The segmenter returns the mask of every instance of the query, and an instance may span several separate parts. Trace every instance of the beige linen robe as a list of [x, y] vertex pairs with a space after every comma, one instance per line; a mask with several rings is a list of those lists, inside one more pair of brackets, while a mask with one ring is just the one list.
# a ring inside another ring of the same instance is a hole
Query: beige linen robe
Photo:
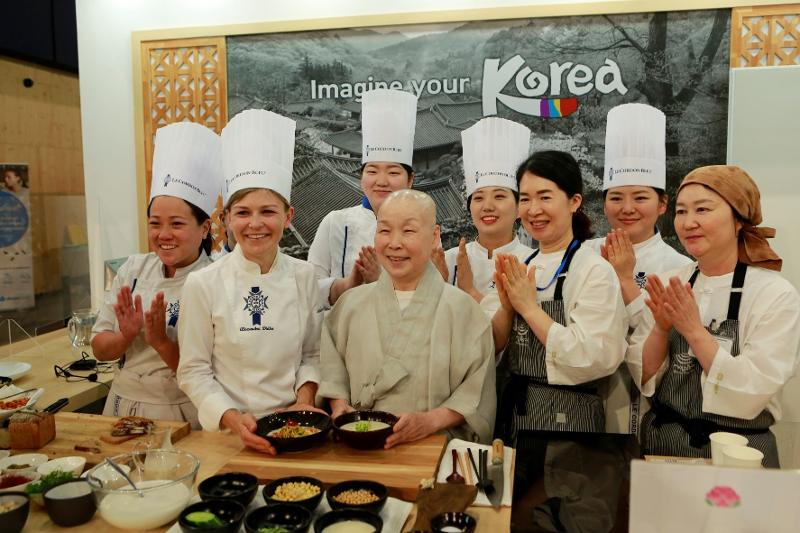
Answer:
[[401, 312], [389, 275], [384, 271], [377, 282], [349, 290], [342, 296], [324, 321], [321, 345], [321, 382], [318, 395], [327, 398], [346, 399], [357, 409], [375, 409], [398, 413], [429, 410], [444, 406], [463, 415], [467, 423], [447, 431], [450, 436], [474, 441], [491, 442], [496, 406], [494, 356], [491, 325], [476, 302], [464, 292], [445, 283], [436, 269], [430, 264], [407, 308]]

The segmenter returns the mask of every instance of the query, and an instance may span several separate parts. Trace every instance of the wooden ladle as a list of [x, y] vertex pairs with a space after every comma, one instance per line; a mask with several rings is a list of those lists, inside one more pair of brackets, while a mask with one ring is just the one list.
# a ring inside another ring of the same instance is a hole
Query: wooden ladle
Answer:
[[457, 467], [458, 456], [456, 450], [452, 448], [452, 459], [453, 463], [452, 472], [446, 479], [447, 483], [454, 484], [465, 484], [465, 478], [457, 472]]

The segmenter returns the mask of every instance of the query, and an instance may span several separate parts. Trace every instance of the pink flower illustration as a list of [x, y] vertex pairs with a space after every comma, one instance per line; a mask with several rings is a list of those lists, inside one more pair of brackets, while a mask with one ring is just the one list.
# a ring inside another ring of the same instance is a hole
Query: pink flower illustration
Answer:
[[716, 507], [723, 507], [727, 508], [738, 507], [741, 503], [740, 497], [733, 488], [726, 486], [716, 486], [706, 494], [706, 503], [711, 506]]

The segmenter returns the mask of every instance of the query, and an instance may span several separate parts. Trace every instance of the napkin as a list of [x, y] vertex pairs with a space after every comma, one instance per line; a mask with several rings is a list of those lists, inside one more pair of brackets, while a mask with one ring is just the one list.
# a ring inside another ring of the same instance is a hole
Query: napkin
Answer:
[[[489, 450], [489, 461], [491, 461], [491, 445], [483, 445], [459, 439], [452, 439], [448, 444], [439, 467], [437, 477], [437, 482], [442, 483], [446, 483], [446, 479], [450, 474], [452, 470], [452, 455], [451, 450], [455, 449], [460, 453], [465, 452], [468, 448], [471, 449], [477, 465], [478, 457], [478, 449]], [[503, 497], [501, 503], [502, 506], [510, 507], [512, 503], [513, 448], [504, 445], [504, 460], [503, 464], [504, 474], [504, 482]], [[479, 506], [492, 506], [485, 494], [479, 490], [478, 494], [472, 505]], [[477, 475], [472, 469], [473, 479], [477, 486]], [[467, 467], [472, 468], [471, 462]]]
[[[413, 507], [412, 503], [389, 497], [380, 514], [384, 524], [383, 528], [383, 532], [388, 533], [401, 533], [403, 527]], [[312, 533], [314, 521], [320, 516], [332, 510], [331, 509], [324, 494], [322, 499], [312, 516], [312, 521], [308, 531]], [[254, 499], [248, 507], [247, 512], [251, 511], [266, 504], [262, 494], [264, 485], [260, 485]], [[167, 533], [181, 533], [180, 525], [176, 521], [168, 531], [167, 529]], [[200, 497], [195, 495], [188, 504], [192, 504], [201, 501]], [[245, 533], [244, 522], [243, 521], [240, 531]]]

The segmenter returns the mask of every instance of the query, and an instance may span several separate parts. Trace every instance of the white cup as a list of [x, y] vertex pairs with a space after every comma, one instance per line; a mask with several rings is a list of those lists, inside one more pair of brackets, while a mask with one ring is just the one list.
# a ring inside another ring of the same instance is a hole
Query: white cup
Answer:
[[738, 446], [745, 447], [749, 444], [747, 438], [741, 435], [727, 432], [715, 432], [709, 436], [711, 447], [712, 464], [717, 465], [723, 465], [723, 460], [722, 453], [725, 447], [730, 446]]
[[723, 466], [727, 466], [745, 468], [761, 468], [764, 455], [761, 451], [747, 446], [726, 446], [722, 452]]

